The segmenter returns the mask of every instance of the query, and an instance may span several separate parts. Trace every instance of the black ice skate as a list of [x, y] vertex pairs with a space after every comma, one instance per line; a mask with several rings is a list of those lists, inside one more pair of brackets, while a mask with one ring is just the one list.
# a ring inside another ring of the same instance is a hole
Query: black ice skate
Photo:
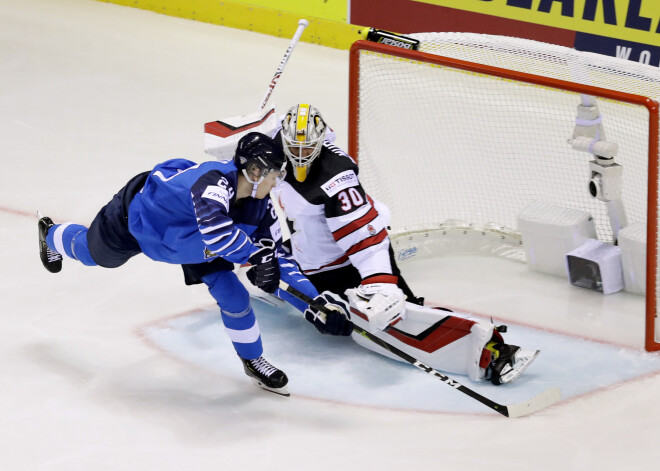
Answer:
[[530, 365], [539, 354], [539, 350], [526, 350], [514, 345], [500, 344], [492, 342], [485, 347], [493, 353], [491, 362], [486, 371], [486, 379], [490, 379], [493, 384], [498, 385], [512, 382]]
[[243, 363], [245, 372], [257, 385], [266, 390], [285, 396], [289, 396], [290, 394], [287, 387], [288, 379], [285, 373], [273, 366], [266, 360], [262, 357], [252, 360], [240, 359]]
[[49, 230], [54, 224], [52, 220], [48, 217], [42, 217], [41, 213], [38, 212], [39, 221], [38, 222], [39, 250], [40, 258], [44, 266], [49, 272], [54, 273], [60, 272], [62, 267], [62, 256], [57, 252], [50, 249], [46, 242], [46, 236]]

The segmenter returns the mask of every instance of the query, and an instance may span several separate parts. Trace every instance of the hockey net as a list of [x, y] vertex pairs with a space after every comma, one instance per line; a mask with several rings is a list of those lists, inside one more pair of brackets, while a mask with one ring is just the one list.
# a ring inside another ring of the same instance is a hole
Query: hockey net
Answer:
[[[616, 162], [623, 167], [622, 202], [629, 224], [646, 225], [646, 350], [660, 350], [657, 322], [657, 289], [658, 123], [657, 101], [660, 96], [660, 74], [656, 68], [617, 59], [523, 39], [464, 33], [425, 33], [410, 35], [421, 41], [418, 52], [360, 40], [352, 46], [350, 61], [349, 153], [358, 160], [362, 184], [374, 197], [387, 204], [392, 213], [391, 235], [399, 260], [413, 255], [422, 246], [458, 244], [457, 250], [481, 250], [523, 262], [525, 256], [517, 224], [518, 214], [533, 200], [591, 213], [594, 219], [598, 239], [612, 244], [614, 237], [605, 202], [592, 197], [588, 191], [590, 155], [568, 145], [576, 124], [576, 107], [588, 97], [595, 97], [608, 141], [618, 143]], [[465, 237], [446, 237], [458, 233]]]

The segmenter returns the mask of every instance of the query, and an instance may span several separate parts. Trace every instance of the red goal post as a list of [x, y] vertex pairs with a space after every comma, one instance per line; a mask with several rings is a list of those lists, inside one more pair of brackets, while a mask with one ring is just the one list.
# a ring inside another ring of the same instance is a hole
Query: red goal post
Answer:
[[357, 41], [350, 50], [349, 112], [349, 153], [359, 161], [361, 180], [368, 192], [388, 205], [392, 213], [392, 239], [402, 235], [411, 240], [420, 234], [455, 229], [476, 228], [482, 234], [489, 232], [510, 245], [504, 251], [513, 258], [523, 256], [515, 244], [522, 244], [515, 218], [527, 202], [537, 199], [593, 214], [599, 240], [612, 243], [613, 235], [605, 205], [587, 193], [590, 155], [573, 149], [567, 142], [576, 124], [576, 107], [584, 96], [596, 98], [608, 140], [619, 144], [616, 161], [623, 166], [622, 200], [629, 223], [646, 224], [646, 293], [645, 348], [649, 351], [660, 351], [660, 330], [657, 325], [658, 264], [658, 99], [660, 95], [660, 74], [652, 67], [523, 39], [458, 33], [424, 33], [412, 36], [422, 41], [419, 52], [366, 41]]

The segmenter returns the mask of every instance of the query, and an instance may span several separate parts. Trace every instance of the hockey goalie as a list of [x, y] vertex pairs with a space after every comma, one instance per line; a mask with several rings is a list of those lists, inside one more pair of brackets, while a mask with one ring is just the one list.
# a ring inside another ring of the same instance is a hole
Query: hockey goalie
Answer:
[[[284, 178], [273, 191], [273, 200], [278, 202], [286, 218], [290, 235], [290, 252], [279, 256], [281, 279], [318, 303], [334, 310], [327, 318], [281, 289], [274, 294], [297, 307], [320, 332], [336, 335], [351, 335], [352, 322], [436, 370], [466, 375], [474, 381], [488, 380], [496, 384], [508, 383], [516, 379], [534, 360], [538, 352], [506, 344], [501, 334], [505, 331], [490, 323], [469, 319], [447, 311], [423, 306], [423, 299], [414, 295], [396, 265], [387, 230], [390, 215], [387, 207], [372, 199], [363, 188], [358, 177], [359, 169], [355, 161], [333, 143], [334, 134], [326, 124], [318, 109], [309, 104], [299, 104], [292, 107], [274, 123], [273, 138], [282, 148], [287, 158]], [[356, 342], [365, 347], [393, 358], [398, 358], [375, 343], [359, 335], [352, 334]], [[259, 293], [247, 283], [255, 296], [276, 304], [272, 296]], [[221, 159], [209, 143], [207, 138], [206, 152]], [[207, 126], [207, 134], [214, 133], [213, 127]], [[222, 139], [221, 132], [211, 137]], [[214, 125], [226, 127], [221, 120]]]

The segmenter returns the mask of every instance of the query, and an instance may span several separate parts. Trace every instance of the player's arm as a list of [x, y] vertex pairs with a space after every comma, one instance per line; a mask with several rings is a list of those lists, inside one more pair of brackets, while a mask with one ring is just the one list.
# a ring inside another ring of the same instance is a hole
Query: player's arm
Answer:
[[282, 231], [280, 221], [275, 210], [271, 198], [268, 196], [262, 200], [266, 206], [262, 209], [263, 213], [260, 218], [255, 229], [252, 233], [250, 237], [255, 244], [264, 239], [273, 240], [279, 256], [285, 255], [282, 249]]
[[247, 277], [251, 283], [269, 293], [273, 293], [278, 287], [280, 276], [279, 264], [275, 252], [275, 247], [264, 244], [255, 245], [243, 230], [237, 227], [229, 216], [230, 207], [235, 200], [236, 189], [225, 175], [218, 171], [213, 170], [203, 175], [191, 188], [191, 194], [199, 231], [210, 257], [219, 256], [230, 262], [241, 264], [247, 262], [253, 266], [251, 270], [247, 272]]
[[265, 213], [251, 237], [259, 245], [264, 245], [261, 241], [269, 238], [273, 241], [273, 245], [279, 266], [280, 276], [283, 281], [314, 300], [318, 303], [332, 309], [332, 314], [322, 317], [320, 312], [284, 290], [279, 288], [272, 294], [287, 302], [303, 313], [304, 317], [318, 329], [321, 333], [335, 335], [350, 335], [353, 326], [350, 320], [348, 304], [336, 294], [328, 292], [320, 294], [314, 286], [302, 273], [296, 261], [282, 246], [282, 242], [280, 222], [274, 209], [272, 202], [269, 197]]
[[326, 221], [335, 241], [348, 256], [352, 264], [359, 272], [362, 278], [361, 284], [356, 290], [362, 301], [360, 307], [378, 329], [384, 329], [392, 325], [405, 315], [405, 294], [397, 287], [398, 277], [393, 275], [389, 253], [389, 238], [387, 232], [389, 216], [385, 211], [379, 211], [374, 202], [366, 193], [358, 181], [356, 173], [351, 169], [339, 174], [334, 180], [338, 183], [328, 191], [324, 190], [328, 196], [325, 208]]
[[229, 210], [235, 199], [236, 190], [229, 180], [220, 172], [215, 170], [202, 175], [191, 188], [191, 194], [199, 232], [210, 256], [219, 256], [233, 263], [244, 263], [257, 249], [245, 232], [237, 227], [229, 216]]
[[387, 232], [387, 225], [389, 221], [389, 214], [378, 210], [374, 202], [366, 193], [359, 181], [355, 170], [351, 167], [336, 174], [334, 178], [321, 187], [325, 197], [324, 208], [327, 225], [335, 241], [346, 254], [363, 279], [379, 274], [393, 274], [389, 256], [389, 240]]
[[302, 301], [285, 290], [278, 289], [275, 295], [291, 304], [303, 313], [305, 319], [314, 325], [318, 331], [324, 334], [347, 336], [351, 334], [353, 329], [353, 324], [350, 319], [350, 311], [348, 303], [338, 294], [327, 291], [319, 294], [313, 284], [303, 275], [293, 257], [287, 254], [279, 259], [283, 281], [308, 297], [313, 299], [315, 303], [330, 309], [329, 313], [323, 314], [316, 308]]
[[[268, 196], [265, 211], [251, 237], [253, 243], [260, 246], [260, 241], [265, 239], [273, 241], [276, 255], [280, 266], [281, 279], [288, 284], [296, 287], [300, 291], [314, 299], [319, 293], [313, 285], [302, 273], [298, 265], [289, 252], [285, 250], [282, 244], [282, 233], [279, 219], [273, 205], [272, 200]], [[306, 304], [285, 291], [278, 289], [274, 294], [280, 298], [288, 302], [303, 313], [307, 308]]]

